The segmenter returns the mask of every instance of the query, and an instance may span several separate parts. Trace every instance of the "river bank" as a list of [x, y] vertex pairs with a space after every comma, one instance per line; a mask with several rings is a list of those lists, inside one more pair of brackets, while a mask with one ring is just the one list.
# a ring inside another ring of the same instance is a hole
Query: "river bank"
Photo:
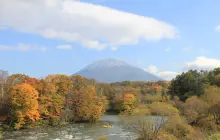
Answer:
[[[115, 115], [104, 115], [104, 116], [100, 118], [101, 119], [94, 123], [78, 123], [70, 124], [62, 126], [54, 127], [39, 128], [33, 129], [27, 129], [16, 131], [9, 131], [3, 132], [4, 139], [7, 140], [39, 140], [37, 139], [44, 140], [73, 140], [71, 139], [78, 140], [96, 140], [101, 136], [105, 136], [110, 140], [115, 140], [115, 139], [119, 140], [134, 139], [134, 135], [127, 131], [123, 129], [126, 120], [122, 120], [119, 116]], [[112, 128], [103, 128], [103, 124], [104, 126], [106, 124], [111, 125], [114, 127]]]
[[[124, 129], [126, 124], [132, 121], [143, 118], [142, 116], [130, 117], [123, 117], [119, 115], [103, 115], [97, 122], [93, 123], [77, 123], [69, 124], [61, 126], [53, 127], [25, 129], [16, 131], [9, 131], [3, 132], [4, 139], [7, 140], [39, 140], [37, 139], [44, 140], [73, 140], [71, 139], [78, 140], [97, 140], [100, 136], [104, 136], [109, 140], [131, 140], [136, 138], [134, 134], [125, 129]], [[155, 120], [159, 117], [147, 116], [146, 119], [150, 119]], [[109, 125], [114, 126], [111, 128], [104, 128], [103, 125]]]

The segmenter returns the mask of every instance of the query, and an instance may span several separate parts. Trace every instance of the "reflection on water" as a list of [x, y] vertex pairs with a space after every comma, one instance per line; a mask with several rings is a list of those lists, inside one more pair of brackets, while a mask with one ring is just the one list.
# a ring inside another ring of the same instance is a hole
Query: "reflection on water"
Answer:
[[[104, 115], [100, 120], [95, 123], [89, 124], [71, 124], [61, 127], [40, 128], [36, 129], [28, 129], [19, 131], [9, 132], [4, 132], [3, 136], [4, 136], [5, 140], [96, 140], [101, 136], [107, 136], [108, 140], [130, 140], [135, 139], [135, 135], [128, 131], [123, 129], [124, 125], [129, 121], [133, 120], [137, 120], [137, 117], [121, 118], [119, 116], [113, 115]], [[111, 125], [114, 127], [112, 128], [103, 128], [103, 124], [104, 126], [106, 124]]]

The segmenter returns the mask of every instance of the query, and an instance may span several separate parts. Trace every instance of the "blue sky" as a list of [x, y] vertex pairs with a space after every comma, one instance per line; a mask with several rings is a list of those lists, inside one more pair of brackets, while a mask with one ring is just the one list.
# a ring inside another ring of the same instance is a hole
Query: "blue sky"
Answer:
[[46, 76], [48, 74], [60, 73], [69, 75], [76, 72], [88, 64], [100, 59], [109, 58], [117, 58], [144, 69], [154, 74], [166, 79], [171, 79], [177, 74], [189, 69], [212, 69], [220, 66], [220, 58], [219, 54], [220, 50], [220, 17], [219, 0], [134, 0], [84, 0], [80, 1], [66, 0], [38, 0], [26, 1], [8, 0], [6, 1], [0, 1], [0, 69], [8, 70], [11, 73], [24, 73], [36, 77]]

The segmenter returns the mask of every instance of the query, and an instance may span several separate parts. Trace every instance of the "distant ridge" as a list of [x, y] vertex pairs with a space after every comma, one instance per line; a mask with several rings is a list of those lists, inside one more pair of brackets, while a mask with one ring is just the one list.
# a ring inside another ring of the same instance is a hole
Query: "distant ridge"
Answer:
[[93, 63], [88, 65], [78, 72], [73, 75], [80, 75], [90, 79], [94, 79], [100, 82], [112, 82], [131, 81], [155, 81], [164, 80], [160, 78], [143, 70], [143, 69], [133, 66], [123, 61], [116, 59], [104, 59], [96, 61]]

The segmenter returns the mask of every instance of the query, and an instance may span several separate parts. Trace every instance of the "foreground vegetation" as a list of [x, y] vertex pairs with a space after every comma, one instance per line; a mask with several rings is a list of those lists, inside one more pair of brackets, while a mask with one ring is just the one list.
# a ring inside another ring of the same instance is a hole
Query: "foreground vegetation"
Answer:
[[64, 124], [70, 122], [93, 122], [97, 120], [106, 112], [110, 112], [117, 113], [121, 115], [131, 116], [142, 115], [151, 115], [160, 116], [161, 120], [156, 124], [148, 120], [139, 120], [126, 125], [126, 129], [137, 134], [139, 140], [197, 140], [201, 139], [212, 140], [219, 139], [220, 135], [218, 132], [220, 123], [220, 67], [210, 72], [191, 70], [178, 76], [170, 82], [163, 81], [153, 82], [131, 82], [127, 81], [115, 83], [99, 83], [92, 79], [87, 79], [80, 76], [68, 76], [59, 74], [53, 75], [49, 75], [40, 79], [33, 78], [23, 74], [16, 74], [10, 75], [5, 71], [0, 71], [0, 95], [1, 100], [0, 105], [1, 112], [0, 116], [6, 116], [4, 122], [4, 128], [12, 128], [16, 130], [25, 128], [44, 127], [50, 125], [54, 126]]

